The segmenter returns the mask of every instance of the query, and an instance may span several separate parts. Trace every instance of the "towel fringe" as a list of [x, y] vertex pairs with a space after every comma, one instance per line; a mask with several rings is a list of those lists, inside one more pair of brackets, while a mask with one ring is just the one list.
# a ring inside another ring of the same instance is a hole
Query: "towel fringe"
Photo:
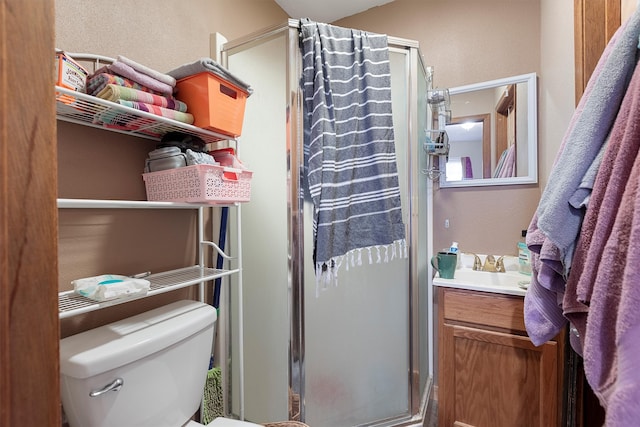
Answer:
[[[316, 277], [316, 297], [319, 297], [320, 291], [325, 290], [330, 286], [334, 287], [338, 287], [338, 272], [343, 265], [348, 272], [350, 268], [360, 267], [363, 266], [362, 251], [367, 250], [369, 266], [375, 263], [372, 252], [375, 248], [377, 255], [376, 264], [392, 262], [395, 258], [408, 258], [407, 244], [405, 239], [399, 239], [387, 245], [377, 245], [370, 247], [353, 249], [346, 254], [335, 257], [326, 262], [316, 263], [315, 267]], [[384, 250], [384, 257], [381, 255]]]

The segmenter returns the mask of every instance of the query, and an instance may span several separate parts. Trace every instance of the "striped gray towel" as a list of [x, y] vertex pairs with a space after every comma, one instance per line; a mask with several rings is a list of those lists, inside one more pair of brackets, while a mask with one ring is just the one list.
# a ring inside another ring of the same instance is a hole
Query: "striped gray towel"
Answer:
[[315, 265], [318, 284], [337, 284], [337, 273], [342, 263], [362, 264], [363, 252], [369, 263], [387, 261], [397, 256], [406, 256], [405, 229], [402, 218], [393, 130], [390, 69], [387, 36], [333, 26], [304, 19], [300, 22], [303, 71], [302, 81], [305, 113], [305, 162], [309, 190], [314, 203]]

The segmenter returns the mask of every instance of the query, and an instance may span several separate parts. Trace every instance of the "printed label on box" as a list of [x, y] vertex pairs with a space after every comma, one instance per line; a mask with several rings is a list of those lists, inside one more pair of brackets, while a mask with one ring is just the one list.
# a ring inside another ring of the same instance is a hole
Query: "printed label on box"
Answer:
[[58, 77], [58, 85], [60, 86], [78, 91], [83, 91], [85, 87], [88, 73], [84, 68], [63, 54], [58, 54], [58, 59], [56, 62], [56, 73]]

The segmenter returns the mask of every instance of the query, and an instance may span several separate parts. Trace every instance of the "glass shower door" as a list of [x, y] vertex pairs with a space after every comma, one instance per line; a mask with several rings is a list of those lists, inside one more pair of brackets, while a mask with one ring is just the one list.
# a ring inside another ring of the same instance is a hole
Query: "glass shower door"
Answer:
[[[397, 258], [389, 262], [370, 265], [363, 260], [363, 265], [340, 270], [338, 286], [321, 291], [316, 298], [316, 284], [312, 262], [313, 244], [312, 217], [313, 205], [309, 202], [304, 202], [305, 246], [305, 421], [315, 427], [355, 426], [409, 415], [410, 320], [409, 307], [410, 290], [409, 258]], [[390, 51], [394, 123], [404, 222], [407, 226], [407, 240], [411, 220], [409, 202], [409, 162], [408, 143], [409, 135], [407, 101], [408, 83], [406, 78], [408, 62], [406, 51]]]
[[[251, 202], [241, 206], [244, 361], [238, 359], [238, 313], [231, 314], [232, 414], [240, 414], [239, 363], [244, 364], [244, 415], [247, 420], [258, 422], [281, 421], [300, 412], [303, 421], [314, 427], [373, 425], [396, 425], [416, 417], [418, 403], [428, 388], [430, 376], [428, 337], [431, 311], [427, 296], [426, 237], [426, 207], [421, 147], [416, 148], [424, 118], [417, 101], [420, 97], [418, 50], [399, 45], [390, 49], [394, 126], [403, 213], [410, 249], [408, 258], [396, 258], [387, 263], [341, 268], [338, 286], [329, 288], [316, 295], [316, 283], [312, 261], [312, 204], [300, 198], [299, 172], [301, 167], [302, 132], [301, 101], [298, 85], [301, 62], [295, 21], [290, 20], [287, 26], [271, 29], [225, 44], [226, 63], [230, 70], [252, 85], [254, 92], [247, 100], [243, 132], [238, 144], [240, 158], [254, 172]], [[231, 282], [231, 311], [238, 307], [237, 283]]]

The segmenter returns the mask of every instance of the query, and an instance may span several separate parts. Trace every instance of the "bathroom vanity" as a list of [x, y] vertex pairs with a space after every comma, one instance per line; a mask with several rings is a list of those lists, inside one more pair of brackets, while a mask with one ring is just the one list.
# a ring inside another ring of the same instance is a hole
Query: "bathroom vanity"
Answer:
[[438, 305], [438, 410], [440, 426], [471, 427], [489, 426], [496, 427], [530, 426], [545, 427], [560, 425], [562, 416], [563, 334], [538, 347], [534, 346], [528, 337], [525, 329], [523, 307], [525, 290], [520, 288], [527, 277], [516, 272], [496, 273], [458, 269], [454, 279], [434, 278]]

